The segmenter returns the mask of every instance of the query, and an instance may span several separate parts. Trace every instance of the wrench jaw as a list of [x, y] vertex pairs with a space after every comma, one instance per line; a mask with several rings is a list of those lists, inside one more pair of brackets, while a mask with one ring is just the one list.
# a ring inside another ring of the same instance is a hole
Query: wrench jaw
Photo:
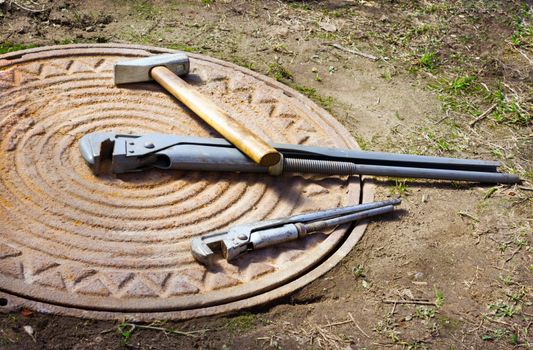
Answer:
[[116, 134], [114, 133], [92, 133], [83, 136], [80, 140], [79, 147], [82, 156], [93, 172], [94, 174], [98, 174], [102, 172], [102, 166], [105, 160], [111, 160], [115, 148]]
[[83, 158], [95, 175], [97, 175], [108, 172], [118, 174], [130, 172], [142, 171], [154, 164], [157, 158], [152, 153], [141, 157], [137, 156], [132, 156], [128, 154], [128, 143], [140, 137], [135, 135], [127, 135], [112, 133], [113, 132], [103, 133], [96, 132], [85, 135], [80, 139], [79, 148]]
[[215, 262], [215, 258], [218, 251], [228, 262], [249, 250], [250, 238], [252, 229], [250, 225], [244, 225], [235, 227], [225, 232], [221, 232], [193, 238], [191, 241], [191, 253], [196, 260], [205, 265], [211, 265]]
[[239, 227], [237, 227], [229, 231], [227, 237], [222, 240], [221, 245], [222, 254], [224, 258], [228, 261], [230, 261], [252, 249], [250, 246], [250, 239], [251, 233], [243, 230]]
[[215, 254], [213, 250], [207, 245], [202, 237], [194, 237], [191, 242], [191, 252], [194, 258], [201, 263], [205, 265], [209, 265], [212, 261]]
[[216, 251], [222, 250], [222, 242], [224, 238], [227, 234], [227, 232], [220, 232], [204, 236], [196, 237], [191, 240], [191, 252], [194, 258], [201, 263], [205, 265], [209, 265], [213, 263], [216, 255]]

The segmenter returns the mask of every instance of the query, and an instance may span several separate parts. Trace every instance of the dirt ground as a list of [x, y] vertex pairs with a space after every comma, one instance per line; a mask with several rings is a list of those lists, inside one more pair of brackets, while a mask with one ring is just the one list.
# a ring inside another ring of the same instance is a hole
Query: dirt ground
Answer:
[[[404, 213], [399, 218], [371, 223], [361, 242], [336, 268], [291, 296], [266, 306], [229, 315], [178, 322], [166, 321], [138, 325], [43, 315], [28, 310], [0, 315], [0, 349], [122, 349], [204, 348], [223, 349], [370, 349], [393, 348], [478, 349], [533, 348], [533, 259], [532, 248], [533, 198], [533, 11], [531, 2], [511, 1], [333, 1], [115, 1], [0, 1], [0, 49], [2, 53], [33, 46], [93, 42], [139, 43], [196, 52], [220, 58], [271, 76], [310, 97], [340, 121], [364, 149], [501, 160], [504, 170], [519, 174], [525, 181], [517, 186], [485, 186], [428, 181], [377, 179], [377, 199], [402, 196]], [[375, 61], [348, 51], [355, 50], [380, 58]]]

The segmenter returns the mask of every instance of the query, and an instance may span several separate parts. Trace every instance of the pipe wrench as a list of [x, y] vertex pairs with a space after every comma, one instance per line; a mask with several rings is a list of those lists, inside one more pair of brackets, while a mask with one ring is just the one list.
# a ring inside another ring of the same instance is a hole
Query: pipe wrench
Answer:
[[273, 175], [281, 175], [285, 173], [313, 173], [331, 175], [368, 175], [413, 178], [419, 178], [513, 184], [521, 181], [517, 175], [498, 172], [499, 162], [484, 160], [475, 160], [365, 151], [285, 144], [271, 144], [281, 153], [282, 160], [274, 166], [265, 167], [255, 163], [226, 140], [217, 138], [208, 138], [163, 134], [132, 135], [111, 133], [90, 133], [80, 138], [79, 147], [83, 157], [95, 174], [100, 173], [106, 164], [110, 164], [110, 171], [117, 174], [144, 170], [150, 168], [205, 171], [217, 171], [265, 173]]
[[302, 238], [315, 232], [319, 232], [336, 227], [343, 224], [394, 211], [394, 206], [401, 203], [400, 198], [378, 202], [368, 203], [296, 215], [284, 218], [261, 221], [254, 223], [234, 226], [226, 231], [194, 238], [191, 242], [192, 255], [200, 262], [206, 265], [211, 263], [218, 250], [226, 260], [230, 261], [250, 251]]

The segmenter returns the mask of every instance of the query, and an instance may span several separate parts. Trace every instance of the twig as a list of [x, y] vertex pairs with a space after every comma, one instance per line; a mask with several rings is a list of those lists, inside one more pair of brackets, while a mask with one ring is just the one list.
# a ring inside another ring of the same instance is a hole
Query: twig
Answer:
[[397, 303], [394, 303], [391, 311], [389, 315], [392, 316], [394, 315], [396, 309]]
[[373, 61], [375, 61], [379, 60], [379, 58], [375, 56], [359, 51], [347, 48], [335, 43], [331, 43], [333, 44], [329, 44], [332, 46], [343, 51], [350, 53], [369, 59]]
[[521, 247], [518, 247], [509, 257], [505, 259], [505, 263], [509, 262], [510, 260], [514, 258], [514, 257], [521, 249]]
[[435, 306], [437, 305], [433, 302], [426, 301], [412, 300], [384, 300], [381, 302], [389, 304], [409, 304], [428, 305]]
[[530, 59], [524, 52], [519, 49], [514, 47], [515, 46], [511, 46], [516, 50], [524, 57], [528, 60], [530, 64], [533, 64], [533, 60]]
[[501, 324], [511, 327], [512, 327], [512, 325], [506, 322], [499, 320], [493, 319], [489, 317], [486, 317], [486, 319], [490, 322]]
[[341, 325], [353, 322], [350, 320], [345, 320], [347, 321], [342, 321], [334, 323], [329, 323], [325, 325], [321, 325], [321, 327], [329, 327]]
[[481, 221], [477, 218], [468, 213], [464, 212], [460, 211], [462, 212], [458, 212], [458, 214], [464, 217], [470, 218], [472, 220], [476, 222], [480, 222]]
[[448, 114], [446, 115], [434, 123], [438, 125], [439, 124], [445, 120], [445, 119], [449, 118], [449, 115]]
[[488, 109], [475, 119], [469, 123], [470, 128], [471, 127], [474, 127], [475, 124], [484, 119], [497, 107], [497, 104], [493, 104], [493, 105], [488, 108]]
[[352, 314], [350, 313], [348, 313], [348, 314], [351, 319], [351, 320], [359, 331], [365, 336], [368, 338], [372, 338], [367, 334], [363, 331], [363, 330], [356, 322]]
[[195, 333], [201, 333], [211, 330], [209, 329], [205, 329], [197, 330], [186, 332], [168, 328], [151, 326], [149, 325], [142, 325], [131, 323], [123, 323], [122, 325], [134, 328], [132, 330], [136, 328], [141, 329], [154, 330], [158, 331], [162, 331], [166, 333], [181, 335], [191, 337], [196, 337]]

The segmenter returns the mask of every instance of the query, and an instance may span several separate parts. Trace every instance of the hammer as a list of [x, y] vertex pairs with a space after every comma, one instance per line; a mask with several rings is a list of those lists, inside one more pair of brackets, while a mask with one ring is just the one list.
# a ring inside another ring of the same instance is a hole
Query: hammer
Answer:
[[159, 55], [128, 61], [116, 63], [114, 67], [115, 85], [130, 83], [144, 82], [154, 80], [195, 113], [241, 151], [258, 164], [265, 166], [273, 166], [281, 160], [281, 154], [251, 130], [239, 123], [226, 112], [181, 78], [189, 73], [189, 57], [182, 52], [169, 54]]

